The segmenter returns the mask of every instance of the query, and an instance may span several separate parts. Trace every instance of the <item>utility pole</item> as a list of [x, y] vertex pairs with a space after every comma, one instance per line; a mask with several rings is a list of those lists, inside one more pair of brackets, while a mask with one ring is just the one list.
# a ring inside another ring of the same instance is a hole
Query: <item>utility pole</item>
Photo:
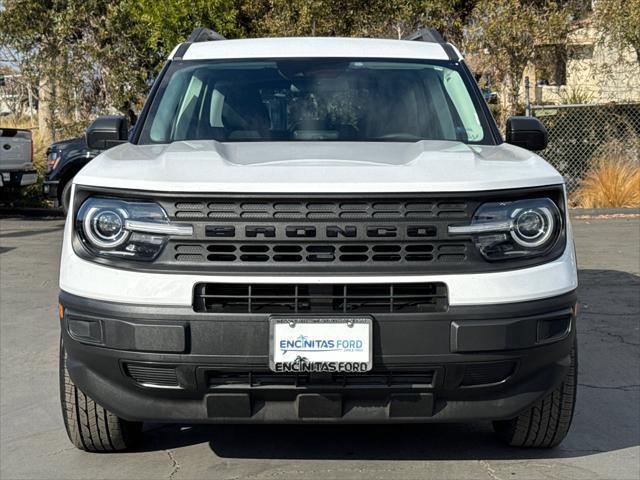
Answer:
[[524, 84], [525, 90], [525, 115], [527, 116], [531, 116], [530, 90], [530, 84], [529, 77], [525, 76]]
[[33, 125], [33, 105], [32, 92], [30, 86], [27, 86], [28, 96], [29, 115], [30, 121], [30, 125]]

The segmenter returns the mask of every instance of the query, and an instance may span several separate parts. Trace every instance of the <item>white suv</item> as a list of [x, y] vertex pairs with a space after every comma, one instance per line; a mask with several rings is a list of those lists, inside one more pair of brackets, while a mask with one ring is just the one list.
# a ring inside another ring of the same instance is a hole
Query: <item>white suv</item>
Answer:
[[62, 408], [69, 437], [77, 447], [91, 451], [125, 449], [145, 422], [206, 423], [336, 423], [492, 421], [498, 434], [513, 446], [555, 447], [567, 434], [573, 413], [576, 387], [576, 264], [562, 176], [532, 151], [545, 148], [546, 132], [537, 120], [520, 116], [509, 119], [505, 144], [460, 53], [432, 30], [422, 30], [411, 41], [337, 38], [285, 38], [226, 40], [203, 28], [174, 50], [155, 83], [138, 122], [130, 135], [124, 117], [99, 118], [87, 131], [88, 146], [98, 149], [122, 143], [98, 156], [76, 175], [65, 233], [60, 272], [61, 364]]

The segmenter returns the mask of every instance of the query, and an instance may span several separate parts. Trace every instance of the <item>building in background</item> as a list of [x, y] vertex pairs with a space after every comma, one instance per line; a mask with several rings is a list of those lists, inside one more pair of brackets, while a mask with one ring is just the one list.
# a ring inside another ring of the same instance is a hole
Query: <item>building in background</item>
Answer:
[[590, 17], [576, 22], [576, 29], [570, 34], [566, 45], [540, 45], [537, 50], [536, 59], [529, 66], [525, 74], [529, 78], [531, 87], [531, 102], [535, 104], [620, 103], [640, 102], [640, 64], [632, 47], [622, 49], [612, 46], [602, 34], [593, 27]]

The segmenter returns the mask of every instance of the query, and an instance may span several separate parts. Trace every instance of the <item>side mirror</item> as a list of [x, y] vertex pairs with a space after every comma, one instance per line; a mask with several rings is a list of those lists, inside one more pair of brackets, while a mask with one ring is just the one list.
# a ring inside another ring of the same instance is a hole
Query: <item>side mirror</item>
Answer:
[[127, 118], [123, 116], [102, 116], [95, 119], [86, 131], [86, 142], [89, 149], [101, 150], [105, 150], [120, 144], [127, 142], [129, 126]]
[[548, 134], [546, 129], [542, 123], [537, 118], [524, 116], [514, 116], [507, 119], [506, 138], [506, 142], [532, 151], [538, 151], [542, 150], [547, 146], [548, 140]]

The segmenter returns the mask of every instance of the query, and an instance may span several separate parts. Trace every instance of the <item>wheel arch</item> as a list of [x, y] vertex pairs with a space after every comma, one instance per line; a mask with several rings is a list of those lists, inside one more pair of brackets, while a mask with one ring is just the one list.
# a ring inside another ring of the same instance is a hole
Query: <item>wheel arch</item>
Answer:
[[59, 177], [59, 181], [57, 193], [57, 198], [60, 203], [62, 200], [62, 194], [65, 186], [92, 158], [86, 160], [86, 162], [84, 158], [78, 158], [74, 159], [71, 159], [64, 165]]

